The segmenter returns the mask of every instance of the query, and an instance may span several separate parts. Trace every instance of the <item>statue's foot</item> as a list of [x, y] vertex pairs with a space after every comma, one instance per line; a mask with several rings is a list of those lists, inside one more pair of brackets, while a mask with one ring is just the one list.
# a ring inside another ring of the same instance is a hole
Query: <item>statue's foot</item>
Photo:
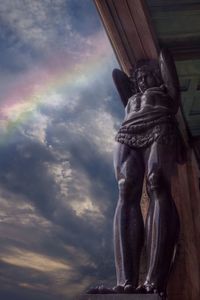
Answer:
[[160, 291], [162, 290], [158, 289], [154, 283], [146, 282], [145, 283], [141, 285], [136, 288], [136, 293], [139, 294], [159, 294], [164, 299], [165, 295], [166, 297], [166, 292], [164, 291]]
[[124, 286], [120, 285], [118, 285], [113, 288], [114, 293], [120, 294], [124, 293]]
[[150, 294], [157, 293], [157, 288], [156, 290], [155, 286], [148, 284], [149, 285], [145, 284], [143, 284], [141, 285], [136, 288], [136, 292], [139, 294]]
[[131, 294], [135, 293], [135, 289], [136, 290], [134, 286], [130, 283], [126, 283], [123, 285], [118, 285], [112, 289], [116, 292], [114, 293], [121, 294]]
[[124, 287], [124, 293], [129, 294], [134, 294], [136, 290], [134, 286], [131, 284], [126, 284]]
[[127, 294], [132, 294], [136, 293], [136, 291], [135, 287], [131, 284], [127, 282], [123, 285], [118, 285], [113, 288], [107, 288], [102, 285], [94, 288], [91, 288], [85, 293], [90, 294], [122, 294], [126, 293]]

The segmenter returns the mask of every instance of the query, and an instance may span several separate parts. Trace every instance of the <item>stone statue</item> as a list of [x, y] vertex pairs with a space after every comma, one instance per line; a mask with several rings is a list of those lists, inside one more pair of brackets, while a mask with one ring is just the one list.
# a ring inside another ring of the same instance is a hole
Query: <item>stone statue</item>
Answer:
[[[165, 294], [169, 274], [174, 258], [179, 232], [179, 219], [176, 207], [172, 197], [170, 180], [177, 162], [181, 163], [185, 160], [182, 141], [175, 117], [180, 104], [179, 84], [175, 66], [172, 58], [167, 50], [162, 50], [158, 60], [141, 60], [136, 63], [130, 77], [122, 71], [117, 69], [113, 70], [113, 78], [125, 108], [125, 118], [116, 137], [116, 144], [114, 154], [114, 167], [119, 189], [119, 198], [114, 219], [114, 242], [115, 262], [117, 278], [117, 285], [113, 288], [112, 293], [154, 293]], [[146, 248], [147, 260], [147, 274], [144, 282], [138, 287], [140, 259], [141, 253], [144, 243]], [[146, 187], [149, 200], [149, 207], [145, 227], [140, 206], [144, 177], [146, 178]], [[106, 293], [110, 290], [101, 287], [93, 290], [94, 293]]]

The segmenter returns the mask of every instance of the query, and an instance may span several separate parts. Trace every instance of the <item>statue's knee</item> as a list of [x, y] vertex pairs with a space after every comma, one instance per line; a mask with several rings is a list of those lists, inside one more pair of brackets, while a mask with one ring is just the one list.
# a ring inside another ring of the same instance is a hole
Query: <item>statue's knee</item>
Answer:
[[149, 176], [148, 174], [147, 181], [147, 189], [149, 192], [159, 190], [161, 187], [162, 189], [163, 181], [163, 177], [161, 172], [159, 171], [154, 171], [156, 172], [152, 172]]
[[118, 180], [119, 196], [118, 202], [120, 205], [129, 207], [132, 206], [137, 206], [138, 208], [138, 205], [140, 202], [142, 186], [142, 182], [138, 182], [137, 178], [129, 177], [127, 178], [122, 178]]
[[126, 205], [132, 202], [133, 198], [133, 192], [134, 186], [130, 179], [124, 178], [122, 178], [118, 180], [119, 196], [119, 202], [122, 204], [126, 204]]
[[118, 186], [120, 191], [125, 191], [131, 189], [131, 180], [123, 176], [121, 176], [118, 180]]

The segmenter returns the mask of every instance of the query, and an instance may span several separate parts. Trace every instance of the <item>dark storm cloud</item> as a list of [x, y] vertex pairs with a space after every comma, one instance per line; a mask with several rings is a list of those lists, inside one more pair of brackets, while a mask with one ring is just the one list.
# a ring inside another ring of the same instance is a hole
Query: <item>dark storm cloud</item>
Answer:
[[[55, 122], [54, 126], [55, 133], [49, 126], [50, 136], [56, 138], [56, 145], [51, 141], [51, 149], [45, 145], [27, 138], [21, 138], [20, 145], [13, 144], [1, 149], [1, 153], [4, 158], [1, 173], [1, 180], [3, 187], [14, 193], [22, 195], [36, 207], [44, 217], [53, 222], [53, 224], [61, 226], [57, 233], [46, 238], [42, 237], [42, 245], [40, 241], [39, 249], [32, 244], [30, 249], [39, 250], [55, 258], [59, 257], [64, 259], [68, 256], [68, 252], [64, 245], [70, 245], [76, 248], [78, 252], [82, 253], [83, 251], [89, 255], [89, 261], [94, 263], [95, 265], [78, 266], [77, 257], [73, 256], [74, 267], [77, 273], [68, 280], [78, 284], [79, 281], [87, 275], [102, 279], [109, 276], [109, 265], [113, 273], [113, 264], [110, 264], [112, 253], [111, 247], [112, 243], [112, 227], [111, 220], [113, 213], [108, 207], [113, 207], [113, 192], [110, 188], [110, 184], [113, 185], [113, 174], [110, 161], [106, 156], [99, 152], [100, 148], [92, 144], [92, 139], [88, 142], [87, 132], [83, 130], [83, 135], [75, 137], [67, 128], [67, 117], [66, 121], [63, 125], [65, 130], [60, 133], [56, 129], [59, 123]], [[47, 172], [46, 164], [58, 164], [59, 167], [62, 162], [64, 157], [59, 158], [59, 154], [64, 151], [70, 153], [71, 168], [77, 173], [69, 184], [69, 193], [66, 198], [64, 207], [61, 200], [60, 185], [55, 181], [55, 177]], [[81, 218], [77, 217], [73, 210], [67, 205], [75, 199], [81, 204], [82, 200], [82, 196], [89, 195], [93, 203], [97, 203], [104, 216], [104, 220], [99, 222], [96, 221], [95, 213], [86, 212]], [[77, 186], [85, 184], [82, 181], [82, 176], [79, 179], [80, 174], [86, 177], [89, 183], [88, 188], [81, 190], [82, 195], [79, 194], [80, 190], [77, 190]], [[75, 124], [78, 126], [86, 122], [85, 117]], [[95, 126], [90, 134], [91, 138], [96, 135]], [[28, 244], [23, 243], [23, 247], [29, 248]], [[49, 242], [47, 238], [52, 239], [53, 242]], [[107, 260], [103, 257], [106, 253]], [[28, 129], [25, 134], [29, 134]], [[92, 121], [92, 113], [90, 116]]]
[[[19, 145], [15, 143], [11, 143], [4, 146], [0, 148], [0, 162], [1, 166], [0, 173], [0, 178], [1, 186], [16, 194], [21, 194], [37, 204], [37, 206], [41, 208], [48, 215], [49, 211], [52, 211], [53, 199], [48, 196], [55, 194], [55, 189], [53, 180], [46, 176], [46, 170], [43, 166], [45, 162], [50, 161], [54, 159], [50, 153], [41, 145], [39, 143], [24, 139]], [[49, 204], [44, 205], [47, 200]]]
[[[0, 263], [0, 273], [1, 291], [1, 295], [2, 299], [7, 299], [11, 300], [16, 299], [23, 300], [32, 299], [36, 299], [38, 298], [44, 300], [48, 299], [49, 300], [54, 299], [55, 295], [53, 293], [50, 296], [47, 289], [45, 289], [45, 285], [47, 286], [49, 281], [48, 276], [46, 276], [40, 272], [35, 271], [23, 268], [15, 267], [11, 265], [4, 263]], [[24, 279], [24, 272], [28, 276]]]
[[12, 1], [0, 2], [0, 16], [1, 20], [0, 35], [0, 63], [1, 69], [19, 72], [31, 66], [34, 67], [35, 63], [42, 64], [53, 51], [64, 52], [66, 56], [70, 55], [71, 60], [77, 59], [80, 54], [84, 44], [88, 41], [84, 38], [99, 30], [100, 24], [94, 5], [89, 0], [85, 1], [71, 1], [59, 0], [53, 3], [51, 0], [35, 1], [28, 0], [24, 1]]
[[[90, 190], [92, 199], [98, 202], [98, 198], [103, 199], [103, 205], [106, 201], [108, 207], [113, 207], [113, 195], [114, 197], [113, 189], [109, 188], [114, 186], [114, 175], [112, 165], [112, 157], [110, 151], [106, 156], [105, 151], [106, 141], [103, 140], [104, 137], [99, 137], [100, 132], [97, 131], [96, 124], [97, 111], [99, 110], [98, 118], [104, 120], [105, 117], [104, 112], [108, 110], [108, 104], [103, 103], [101, 95], [96, 92], [95, 97], [101, 101], [90, 101], [91, 97], [88, 97], [88, 94], [81, 96], [81, 103], [75, 112], [69, 113], [63, 107], [61, 113], [58, 113], [58, 120], [55, 115], [55, 122], [48, 129], [47, 139], [48, 143], [54, 147], [65, 149], [73, 154], [70, 158], [72, 168], [84, 173], [92, 184]], [[111, 136], [105, 137], [112, 144], [114, 137], [114, 131], [110, 132], [110, 127], [105, 128]], [[99, 138], [101, 142], [97, 143], [94, 142], [96, 138]], [[115, 126], [115, 122], [111, 125]], [[54, 143], [55, 136], [56, 138]]]
[[[112, 165], [112, 155], [113, 139], [123, 110], [113, 90], [111, 75], [112, 69], [117, 62], [110, 54], [106, 63], [102, 61], [102, 70], [96, 70], [92, 75], [91, 81], [72, 89], [64, 88], [49, 95], [52, 101], [44, 101], [29, 120], [19, 125], [0, 147], [0, 203], [1, 209], [0, 218], [2, 225], [0, 231], [1, 268], [0, 275], [1, 282], [0, 297], [8, 299], [27, 299], [48, 300], [63, 297], [70, 299], [90, 285], [107, 280], [113, 281], [112, 222], [117, 193]], [[93, 48], [91, 36], [100, 30], [100, 23], [93, 4], [89, 1], [69, 1], [59, 0], [54, 3], [50, 0], [40, 1], [23, 1], [0, 3], [0, 11], [3, 26], [0, 31], [2, 62], [2, 68], [7, 69], [7, 78], [12, 80], [11, 85], [2, 83], [1, 91], [11, 88], [15, 77], [9, 72], [15, 70], [23, 80], [23, 69], [40, 65], [41, 69], [47, 57], [51, 57], [54, 51], [65, 54], [70, 63], [86, 55], [90, 55]], [[56, 63], [62, 64], [57, 54]], [[90, 49], [84, 53], [87, 44]]]

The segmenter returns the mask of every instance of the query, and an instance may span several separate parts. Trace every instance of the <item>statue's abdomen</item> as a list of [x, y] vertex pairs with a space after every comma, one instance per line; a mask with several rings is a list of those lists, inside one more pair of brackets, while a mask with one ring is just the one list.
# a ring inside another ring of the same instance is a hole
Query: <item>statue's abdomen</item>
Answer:
[[155, 118], [153, 117], [154, 115], [156, 119], [159, 114], [159, 117], [166, 114], [171, 114], [171, 110], [170, 107], [172, 103], [170, 98], [167, 94], [159, 92], [152, 91], [148, 91], [141, 95], [136, 95], [130, 98], [126, 109], [126, 115], [124, 121], [132, 120], [133, 124], [135, 120], [146, 121], [146, 120]]

